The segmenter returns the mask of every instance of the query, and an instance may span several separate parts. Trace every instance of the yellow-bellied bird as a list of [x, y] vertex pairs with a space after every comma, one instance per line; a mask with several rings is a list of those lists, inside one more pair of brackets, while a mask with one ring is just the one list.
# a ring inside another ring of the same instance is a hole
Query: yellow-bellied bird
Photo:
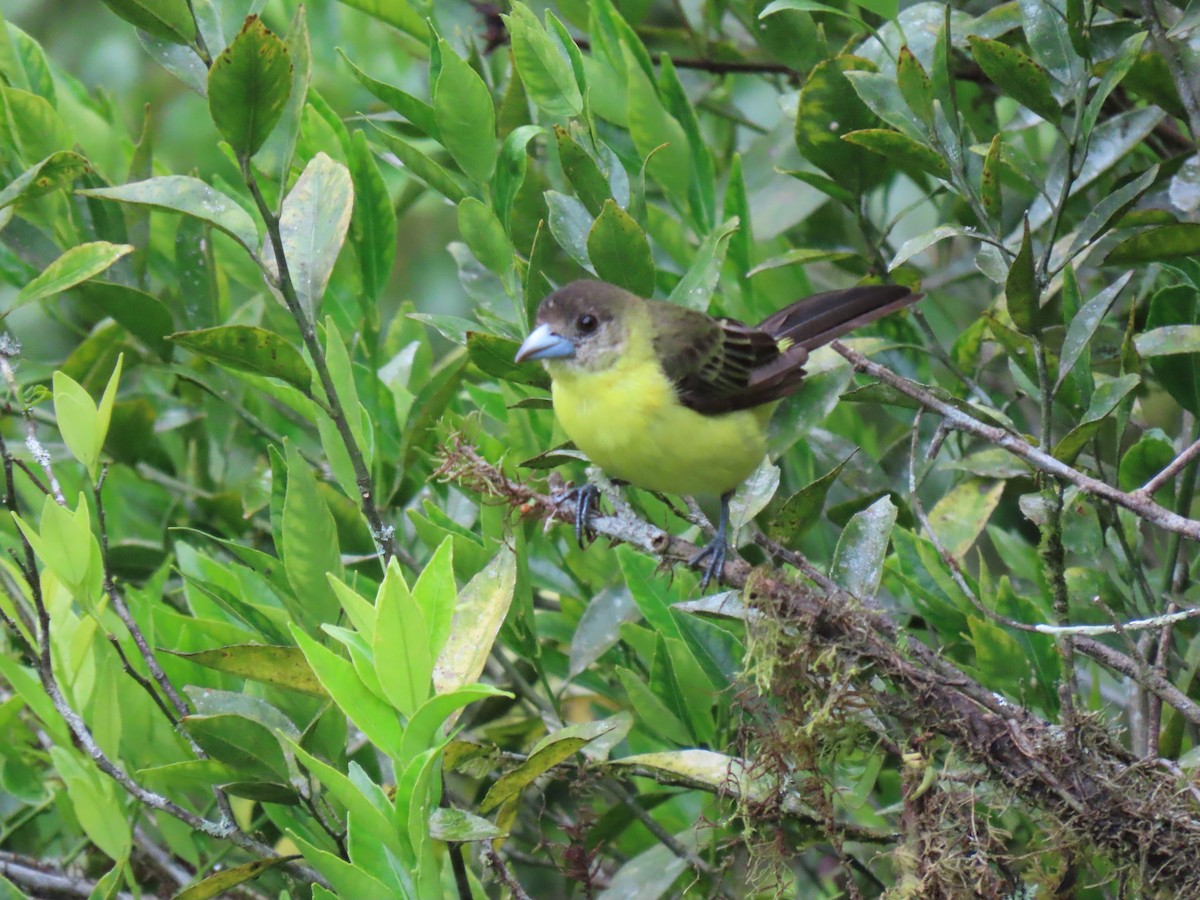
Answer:
[[[712, 541], [689, 562], [694, 565], [707, 559], [701, 590], [722, 570], [726, 554], [729, 501], [736, 487], [753, 472], [767, 453], [767, 426], [777, 401], [800, 389], [809, 352], [850, 331], [914, 302], [921, 297], [900, 286], [862, 286], [812, 295], [783, 308], [755, 326], [709, 315], [667, 302], [646, 300], [603, 281], [575, 281], [548, 295], [539, 306], [534, 329], [518, 350], [516, 361], [542, 360], [551, 378], [554, 412], [570, 440], [610, 477], [654, 491], [687, 495], [718, 495], [721, 500], [720, 519]], [[576, 534], [581, 536], [596, 500], [596, 488], [589, 484], [577, 494]]]

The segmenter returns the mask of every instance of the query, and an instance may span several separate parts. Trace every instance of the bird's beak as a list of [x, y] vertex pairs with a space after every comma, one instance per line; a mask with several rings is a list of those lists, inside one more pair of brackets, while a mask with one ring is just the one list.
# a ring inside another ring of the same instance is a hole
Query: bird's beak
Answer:
[[567, 358], [574, 357], [576, 349], [575, 344], [570, 340], [554, 333], [547, 324], [541, 324], [527, 337], [520, 347], [515, 357], [515, 362], [519, 363], [530, 360], [537, 360]]

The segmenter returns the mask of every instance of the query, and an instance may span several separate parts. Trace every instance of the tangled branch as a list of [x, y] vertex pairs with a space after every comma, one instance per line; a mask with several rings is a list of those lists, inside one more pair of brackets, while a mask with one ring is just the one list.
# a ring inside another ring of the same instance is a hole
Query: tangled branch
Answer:
[[[1098, 728], [1085, 722], [1071, 735], [992, 692], [901, 629], [887, 614], [854, 598], [822, 577], [802, 585], [777, 566], [752, 567], [737, 559], [727, 561], [720, 575], [721, 584], [741, 590], [746, 605], [781, 616], [803, 632], [808, 640], [846, 660], [859, 681], [856, 688], [871, 707], [914, 732], [941, 734], [955, 750], [982, 765], [993, 779], [1057, 818], [1070, 837], [1143, 868], [1147, 885], [1200, 891], [1200, 874], [1190, 860], [1191, 849], [1200, 838], [1200, 804], [1174, 766], [1136, 759]], [[447, 448], [438, 475], [463, 487], [510, 504], [524, 519], [573, 523], [574, 509], [505, 474], [460, 440]], [[670, 535], [623, 507], [611, 515], [594, 517], [588, 524], [595, 532], [661, 558], [666, 563], [686, 562], [698, 550], [693, 544]], [[1109, 656], [1123, 656], [1104, 647]]]

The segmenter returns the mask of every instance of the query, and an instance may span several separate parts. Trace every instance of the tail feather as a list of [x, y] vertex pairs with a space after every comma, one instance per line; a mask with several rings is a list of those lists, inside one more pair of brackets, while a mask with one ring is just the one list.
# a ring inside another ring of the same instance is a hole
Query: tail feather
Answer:
[[811, 351], [832, 341], [852, 330], [867, 324], [915, 302], [923, 296], [898, 285], [866, 285], [814, 294], [785, 307], [763, 320], [757, 327], [778, 340], [791, 340], [795, 346]]

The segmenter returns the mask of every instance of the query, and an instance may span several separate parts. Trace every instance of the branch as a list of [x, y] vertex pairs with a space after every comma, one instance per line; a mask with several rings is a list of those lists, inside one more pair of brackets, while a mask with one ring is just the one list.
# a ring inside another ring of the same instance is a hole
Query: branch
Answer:
[[[745, 604], [782, 617], [804, 633], [815, 649], [836, 653], [855, 675], [858, 694], [863, 702], [894, 717], [908, 729], [940, 734], [953, 748], [986, 768], [994, 780], [1056, 817], [1074, 838], [1142, 868], [1149, 888], [1200, 891], [1200, 873], [1192, 862], [1200, 831], [1200, 805], [1182, 787], [1177, 775], [1139, 761], [1085, 719], [1070, 739], [1062, 730], [979, 684], [919, 641], [904, 635], [894, 621], [841, 591], [809, 588], [790, 582], [781, 571], [768, 567], [753, 569], [742, 560], [730, 560], [719, 575], [722, 584], [742, 589]], [[467, 488], [505, 501], [526, 518], [570, 521], [575, 509], [568, 504], [559, 509], [549, 497], [511, 478], [460, 442], [447, 449], [439, 474]], [[624, 511], [619, 515], [594, 517], [588, 524], [597, 534], [623, 541], [672, 563], [688, 559], [697, 548]], [[1075, 641], [1080, 652], [1112, 653], [1109, 648], [1084, 636]], [[1118, 652], [1112, 662], [1119, 671], [1126, 661]], [[971, 423], [986, 427], [950, 407], [946, 408]]]
[[332, 379], [323, 349], [317, 337], [314, 325], [301, 305], [292, 280], [284, 249], [279, 219], [264, 198], [249, 160], [241, 160], [242, 174], [266, 227], [276, 263], [277, 277], [272, 279], [264, 270], [264, 274], [279, 291], [289, 312], [296, 323], [320, 381], [325, 398], [325, 410], [335, 425], [352, 465], [362, 511], [370, 527], [374, 540], [382, 552], [384, 567], [391, 558], [400, 556], [401, 550], [396, 540], [394, 526], [384, 524], [381, 513], [375, 502], [372, 478]]
[[[68, 875], [47, 865], [43, 860], [6, 851], [0, 849], [0, 875], [41, 896], [89, 897], [96, 888], [96, 883], [85, 878]], [[113, 895], [121, 900], [133, 900], [133, 895], [125, 891]]]
[[1182, 516], [1163, 507], [1139, 492], [1127, 493], [1075, 469], [1032, 445], [1016, 434], [999, 427], [986, 424], [935, 396], [924, 387], [895, 374], [839, 341], [835, 341], [830, 346], [851, 363], [856, 371], [872, 375], [917, 402], [923, 407], [942, 416], [947, 427], [979, 437], [1030, 463], [1034, 468], [1074, 484], [1088, 494], [1114, 503], [1133, 512], [1140, 518], [1166, 530], [1178, 533], [1191, 540], [1200, 541], [1200, 521]]

